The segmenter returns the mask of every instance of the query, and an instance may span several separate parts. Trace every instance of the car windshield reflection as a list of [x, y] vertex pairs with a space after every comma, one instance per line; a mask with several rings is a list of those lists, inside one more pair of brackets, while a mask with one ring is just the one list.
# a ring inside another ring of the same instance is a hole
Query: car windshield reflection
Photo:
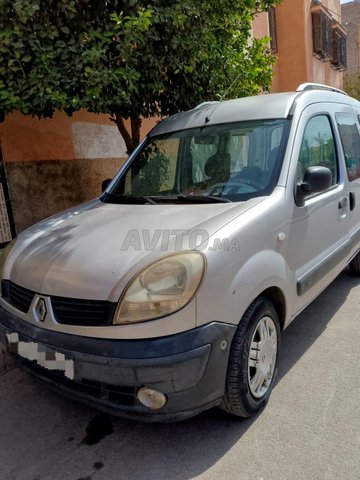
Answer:
[[190, 129], [152, 137], [148, 141], [137, 154], [105, 199], [110, 203], [158, 203], [165, 202], [172, 203], [187, 202], [202, 203], [243, 201], [251, 198], [270, 194], [277, 182], [281, 161], [281, 154], [289, 121], [285, 119], [274, 119], [243, 122]]

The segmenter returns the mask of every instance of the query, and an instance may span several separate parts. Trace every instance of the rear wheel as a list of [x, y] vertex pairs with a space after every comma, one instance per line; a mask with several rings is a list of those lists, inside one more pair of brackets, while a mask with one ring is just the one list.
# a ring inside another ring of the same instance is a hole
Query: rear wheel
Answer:
[[241, 320], [233, 340], [230, 353], [227, 373], [225, 393], [221, 407], [228, 412], [237, 416], [248, 417], [258, 412], [266, 403], [271, 393], [276, 375], [280, 336], [280, 327], [278, 315], [274, 306], [268, 299], [259, 296], [249, 308]]

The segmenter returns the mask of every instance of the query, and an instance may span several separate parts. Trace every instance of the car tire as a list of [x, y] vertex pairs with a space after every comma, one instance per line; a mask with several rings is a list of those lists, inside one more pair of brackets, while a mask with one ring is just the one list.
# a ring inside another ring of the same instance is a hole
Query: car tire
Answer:
[[230, 352], [226, 380], [226, 386], [221, 408], [231, 414], [241, 417], [249, 417], [257, 413], [267, 402], [270, 396], [276, 376], [280, 341], [280, 324], [277, 312], [273, 304], [266, 297], [260, 297], [253, 302], [244, 315], [240, 322], [233, 339]]
[[351, 261], [349, 265], [351, 273], [354, 275], [360, 275], [360, 253], [358, 253]]

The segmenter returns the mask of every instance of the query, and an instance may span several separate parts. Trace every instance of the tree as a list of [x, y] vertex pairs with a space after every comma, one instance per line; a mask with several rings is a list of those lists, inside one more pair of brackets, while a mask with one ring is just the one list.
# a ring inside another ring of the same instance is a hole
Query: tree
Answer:
[[344, 89], [347, 94], [359, 100], [360, 100], [360, 76], [358, 75], [344, 75]]
[[[55, 110], [63, 111], [70, 115], [81, 108], [98, 113], [107, 113], [116, 124], [125, 141], [129, 154], [140, 141], [141, 117], [164, 116], [191, 108], [202, 101], [256, 94], [262, 90], [267, 91], [271, 85], [273, 57], [267, 47], [267, 40], [256, 40], [251, 38], [252, 19], [258, 11], [267, 9], [280, 0], [23, 0], [0, 0], [0, 115], [17, 110], [28, 116], [51, 117]], [[126, 129], [124, 119], [131, 119], [131, 132]]]

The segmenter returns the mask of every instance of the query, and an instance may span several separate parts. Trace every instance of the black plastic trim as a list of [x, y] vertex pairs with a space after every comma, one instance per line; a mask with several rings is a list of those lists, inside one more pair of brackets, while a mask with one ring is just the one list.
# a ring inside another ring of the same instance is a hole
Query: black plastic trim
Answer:
[[88, 337], [57, 332], [38, 327], [20, 319], [0, 307], [0, 325], [12, 331], [15, 331], [30, 339], [47, 345], [52, 347], [86, 354], [117, 358], [130, 359], [141, 359], [159, 357], [166, 355], [180, 353], [197, 348], [205, 344], [210, 344], [220, 336], [226, 337], [236, 330], [236, 326], [218, 322], [213, 322], [205, 325], [185, 332], [163, 337], [134, 340], [128, 339], [124, 340], [114, 339], [107, 339]]
[[[189, 331], [161, 338], [134, 340], [105, 340], [71, 335], [45, 330], [19, 319], [0, 308], [0, 341], [6, 345], [7, 349], [16, 353], [16, 348], [12, 349], [5, 334], [17, 332], [20, 341], [36, 341], [46, 348], [64, 353], [66, 359], [74, 359], [74, 380], [58, 378], [33, 362], [20, 360], [26, 368], [38, 378], [44, 381], [52, 388], [69, 397], [118, 415], [122, 417], [152, 422], [173, 421], [182, 420], [221, 403], [224, 394], [227, 366], [231, 343], [237, 326], [218, 322], [213, 322]], [[167, 403], [159, 410], [151, 410], [140, 403], [135, 393], [142, 385], [160, 390], [166, 395]]]
[[9, 280], [2, 280], [2, 295], [7, 302], [23, 313], [27, 313], [35, 296], [36, 295], [50, 298], [55, 318], [58, 323], [66, 325], [85, 326], [108, 326], [112, 324], [114, 314], [117, 307], [117, 303], [95, 300], [88, 300], [48, 295], [33, 291], [14, 283]]
[[297, 286], [297, 292], [299, 296], [303, 295], [308, 291], [325, 276], [332, 270], [345, 258], [350, 254], [354, 242], [350, 237], [346, 242], [335, 250], [330, 254], [322, 261], [308, 272], [298, 279]]

